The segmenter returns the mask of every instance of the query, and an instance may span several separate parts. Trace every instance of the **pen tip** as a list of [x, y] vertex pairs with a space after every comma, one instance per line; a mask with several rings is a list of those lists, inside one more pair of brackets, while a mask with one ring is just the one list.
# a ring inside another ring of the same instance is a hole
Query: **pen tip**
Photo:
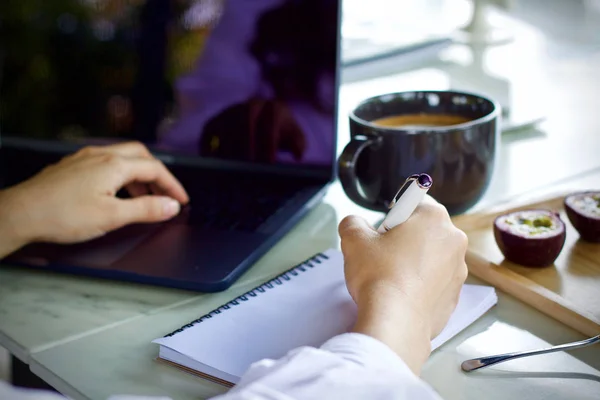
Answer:
[[425, 188], [430, 188], [433, 182], [431, 177], [427, 174], [424, 173], [420, 174], [417, 180], [418, 183], [420, 187]]

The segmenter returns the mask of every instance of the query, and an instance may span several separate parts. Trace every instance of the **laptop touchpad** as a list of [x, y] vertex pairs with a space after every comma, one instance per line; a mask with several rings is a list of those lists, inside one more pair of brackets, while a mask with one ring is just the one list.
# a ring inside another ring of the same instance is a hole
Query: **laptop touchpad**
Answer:
[[41, 267], [50, 263], [91, 268], [107, 268], [130, 252], [147, 238], [161, 228], [165, 224], [138, 224], [125, 227], [94, 240], [82, 243], [67, 245], [63, 245], [40, 243], [29, 245], [8, 258], [9, 261], [13, 260]]

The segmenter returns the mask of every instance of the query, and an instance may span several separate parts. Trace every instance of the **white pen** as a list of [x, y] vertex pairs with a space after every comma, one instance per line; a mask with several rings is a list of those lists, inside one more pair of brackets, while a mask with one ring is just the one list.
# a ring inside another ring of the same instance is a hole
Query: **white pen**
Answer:
[[424, 173], [412, 175], [408, 178], [399, 190], [389, 206], [390, 209], [377, 231], [383, 233], [388, 231], [394, 227], [403, 223], [409, 218], [423, 199], [425, 195], [433, 183], [432, 178], [427, 174]]

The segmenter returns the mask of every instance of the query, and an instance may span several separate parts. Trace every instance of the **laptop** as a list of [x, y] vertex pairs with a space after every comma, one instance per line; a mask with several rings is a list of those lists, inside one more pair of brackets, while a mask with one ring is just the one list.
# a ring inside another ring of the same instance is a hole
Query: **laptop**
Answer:
[[166, 164], [187, 190], [192, 202], [175, 218], [167, 223], [130, 225], [99, 239], [75, 245], [35, 243], [10, 256], [7, 262], [19, 266], [208, 292], [225, 290], [263, 255], [321, 199], [335, 176], [340, 17], [340, 0], [145, 0], [141, 1], [81, 0], [54, 2], [23, 0], [0, 5], [0, 185], [6, 187], [18, 183], [69, 153], [86, 146], [134, 140], [143, 143]]

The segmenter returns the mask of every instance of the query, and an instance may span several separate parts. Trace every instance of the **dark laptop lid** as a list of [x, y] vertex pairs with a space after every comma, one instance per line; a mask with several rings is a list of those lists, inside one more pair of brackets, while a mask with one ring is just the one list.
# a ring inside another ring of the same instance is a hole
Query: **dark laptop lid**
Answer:
[[333, 176], [336, 144], [337, 96], [340, 20], [340, 0], [21, 0], [0, 2], [0, 128], [2, 143], [64, 151], [84, 145], [135, 139], [143, 142], [168, 161], [216, 166], [258, 166], [274, 169], [308, 170]]

